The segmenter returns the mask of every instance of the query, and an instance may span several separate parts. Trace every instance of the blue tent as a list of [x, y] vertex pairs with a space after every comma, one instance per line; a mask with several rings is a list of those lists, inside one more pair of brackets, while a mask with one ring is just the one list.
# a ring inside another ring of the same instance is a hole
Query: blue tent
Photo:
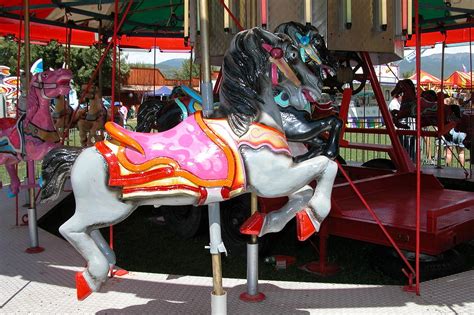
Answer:
[[172, 90], [166, 86], [161, 86], [163, 87], [155, 88], [155, 92], [151, 91], [146, 92], [146, 95], [148, 96], [157, 95], [155, 96], [160, 96], [164, 95], [167, 96], [171, 94]]

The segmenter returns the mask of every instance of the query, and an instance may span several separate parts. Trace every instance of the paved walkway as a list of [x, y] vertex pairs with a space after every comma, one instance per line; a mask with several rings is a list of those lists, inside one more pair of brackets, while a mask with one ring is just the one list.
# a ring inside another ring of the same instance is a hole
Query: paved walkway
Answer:
[[[75, 296], [74, 273], [82, 269], [85, 262], [68, 243], [40, 229], [39, 232], [40, 244], [47, 249], [40, 254], [27, 254], [23, 251], [28, 245], [29, 239], [27, 227], [16, 227], [14, 217], [14, 199], [6, 199], [5, 189], [0, 192], [0, 314], [9, 313], [87, 313], [110, 314], [121, 313], [140, 314], [144, 313], [163, 314], [210, 314], [210, 296], [212, 279], [207, 277], [182, 276], [133, 272], [123, 277], [111, 279], [99, 293], [94, 293], [84, 301], [78, 302]], [[245, 279], [224, 279], [223, 283], [228, 293], [228, 314], [353, 314], [357, 313], [372, 314], [474, 314], [474, 270], [464, 273], [423, 283], [421, 296], [403, 292], [399, 286], [387, 286], [267, 281], [260, 281], [260, 290], [266, 294], [267, 298], [264, 302], [255, 304], [245, 303], [239, 300], [239, 296], [245, 289]], [[39, 216], [47, 210], [43, 207], [38, 210]]]

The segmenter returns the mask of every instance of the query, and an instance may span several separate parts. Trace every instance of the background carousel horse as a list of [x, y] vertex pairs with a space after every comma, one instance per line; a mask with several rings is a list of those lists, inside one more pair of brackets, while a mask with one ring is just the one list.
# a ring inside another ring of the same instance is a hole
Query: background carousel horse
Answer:
[[160, 100], [154, 99], [146, 101], [140, 105], [137, 117], [137, 124], [136, 131], [141, 132], [163, 131], [168, 130], [175, 126], [189, 116], [202, 109], [201, 105], [202, 101], [201, 96], [192, 89], [183, 85], [181, 86], [174, 87], [168, 100]]
[[[85, 109], [79, 107], [76, 111], [70, 106], [63, 95], [61, 95], [54, 99], [54, 106], [52, 116], [55, 128], [62, 137], [65, 128], [76, 128], [78, 120], [85, 115], [86, 111]], [[74, 117], [71, 122], [71, 116], [74, 112]]]
[[50, 100], [60, 95], [66, 95], [70, 89], [69, 83], [72, 77], [70, 70], [61, 69], [53, 71], [47, 71], [34, 75], [31, 81], [27, 100], [26, 113], [22, 114], [18, 119], [4, 118], [0, 119], [0, 165], [4, 163], [11, 180], [10, 190], [15, 195], [19, 192], [20, 182], [15, 167], [18, 162], [23, 160], [28, 161], [33, 161], [42, 160], [47, 153], [59, 145], [59, 136], [54, 127], [50, 111]]
[[[391, 111], [394, 123], [397, 127], [402, 128], [409, 129], [409, 126], [400, 120], [411, 117], [416, 118], [416, 104], [417, 102], [415, 86], [412, 80], [408, 79], [397, 81], [396, 87], [392, 90], [391, 95], [403, 94], [402, 99], [401, 106], [399, 111]], [[421, 101], [421, 127], [433, 126], [437, 126], [437, 113], [438, 105], [437, 101], [431, 101], [423, 97], [424, 96], [432, 99], [432, 93], [428, 93], [422, 94]], [[445, 122], [446, 123], [459, 120], [461, 118], [460, 111], [460, 107], [456, 105], [450, 105], [448, 106], [444, 106]]]
[[[88, 108], [79, 118], [77, 125], [79, 132], [81, 146], [86, 147], [92, 146], [96, 142], [102, 141], [104, 138], [104, 126], [107, 121], [109, 115], [107, 109], [103, 106], [101, 94], [97, 86], [92, 86], [89, 90], [85, 97], [89, 100]], [[86, 85], [82, 85], [82, 89], [86, 89]]]
[[[76, 210], [74, 215], [60, 227], [60, 232], [80, 253], [87, 261], [87, 269], [76, 274], [77, 297], [82, 300], [93, 291], [97, 291], [106, 280], [110, 265], [115, 263], [111, 250], [97, 229], [118, 223], [127, 218], [139, 205], [197, 205], [219, 202], [250, 191], [262, 197], [289, 196], [289, 201], [283, 208], [265, 217], [257, 233], [261, 235], [281, 230], [290, 219], [300, 212], [316, 231], [330, 210], [332, 186], [337, 172], [337, 164], [325, 156], [319, 156], [300, 163], [293, 162], [283, 131], [279, 108], [274, 99], [273, 83], [268, 74], [274, 71], [274, 54], [281, 54], [280, 65], [291, 71], [290, 76], [295, 85], [301, 84], [296, 77], [312, 76], [310, 81], [317, 80], [302, 63], [295, 48], [288, 39], [279, 37], [262, 29], [256, 28], [236, 34], [224, 58], [222, 88], [220, 92], [221, 104], [211, 117], [205, 119], [201, 112], [197, 112], [172, 129], [161, 133], [149, 134], [130, 132], [112, 123], [107, 123], [106, 128], [114, 140], [98, 142], [94, 148], [87, 148], [80, 153], [72, 167], [65, 165], [61, 159], [55, 161], [61, 150], [53, 150], [43, 164], [54, 173], [43, 172], [44, 180], [41, 199], [46, 200], [57, 195], [68, 168], [72, 168], [71, 181], [76, 201]], [[313, 86], [298, 86], [288, 91], [294, 105], [304, 109], [308, 102], [305, 95], [309, 91], [315, 91]], [[308, 184], [316, 179], [318, 183], [314, 191]], [[263, 47], [264, 44], [272, 47], [270, 54]], [[72, 153], [67, 155], [70, 164]], [[59, 167], [63, 171], [55, 172]]]

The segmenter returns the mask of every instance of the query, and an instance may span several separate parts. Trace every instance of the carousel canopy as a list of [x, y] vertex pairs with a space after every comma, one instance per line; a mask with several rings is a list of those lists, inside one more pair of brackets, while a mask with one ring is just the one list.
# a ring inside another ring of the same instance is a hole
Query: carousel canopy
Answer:
[[[438, 78], [425, 71], [421, 70], [420, 75], [420, 84], [423, 85], [438, 85], [442, 82]], [[415, 74], [408, 78], [410, 79], [416, 83], [416, 74]]]
[[[32, 42], [48, 42], [53, 39], [61, 43], [67, 43], [66, 29], [73, 31], [69, 42], [73, 45], [88, 46], [99, 40], [99, 34], [109, 37], [113, 34], [114, 0], [30, 0], [30, 37]], [[183, 0], [155, 0], [153, 1], [134, 1], [119, 32], [121, 36], [119, 44], [123, 47], [148, 49], [152, 47], [158, 47], [164, 51], [172, 51], [189, 50], [191, 47], [186, 47], [183, 37]], [[0, 36], [12, 35], [18, 38], [20, 33], [20, 21], [23, 15], [23, 0], [0, 0]], [[120, 0], [118, 16], [120, 21], [129, 2]]]
[[[472, 41], [471, 37], [470, 28], [474, 27], [474, 1], [470, 0], [451, 1], [439, 0], [419, 0], [420, 26], [422, 34], [421, 37], [421, 46], [429, 46], [446, 41], [446, 44], [463, 43]], [[416, 45], [416, 36], [414, 35], [406, 42], [406, 46], [412, 47]]]

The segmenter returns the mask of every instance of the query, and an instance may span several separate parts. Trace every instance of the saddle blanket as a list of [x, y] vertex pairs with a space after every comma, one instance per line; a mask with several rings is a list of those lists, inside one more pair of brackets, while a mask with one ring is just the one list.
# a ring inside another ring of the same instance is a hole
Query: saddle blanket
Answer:
[[290, 154], [284, 134], [277, 130], [260, 124], [253, 124], [244, 137], [237, 137], [233, 132], [225, 119], [203, 119], [200, 110], [175, 127], [165, 132], [151, 134], [131, 132], [113, 123], [106, 123], [106, 129], [113, 140], [96, 143], [96, 147], [108, 164], [109, 176], [109, 186], [122, 187], [122, 196], [124, 200], [130, 199], [151, 198], [161, 196], [193, 196], [198, 199], [198, 204], [224, 200], [242, 192], [246, 188], [244, 163], [238, 149], [243, 144], [255, 148], [266, 146], [278, 153]]

